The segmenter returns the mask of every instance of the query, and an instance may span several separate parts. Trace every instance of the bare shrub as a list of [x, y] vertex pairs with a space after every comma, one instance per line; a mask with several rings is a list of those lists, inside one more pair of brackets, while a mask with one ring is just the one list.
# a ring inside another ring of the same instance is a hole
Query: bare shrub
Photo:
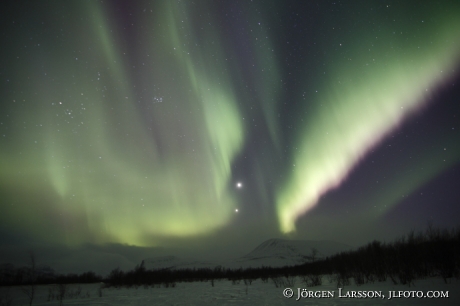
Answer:
[[29, 283], [21, 288], [23, 292], [27, 297], [29, 301], [29, 306], [31, 306], [33, 302], [35, 296], [36, 286], [36, 262], [35, 255], [33, 251], [29, 251], [29, 266], [27, 270], [27, 282]]
[[244, 279], [244, 283], [246, 286], [251, 285], [253, 280], [251, 279]]
[[284, 285], [287, 287], [294, 287], [295, 285], [295, 276], [294, 276], [289, 275], [285, 277]]
[[65, 298], [67, 289], [67, 284], [64, 284], [62, 283], [57, 285], [57, 292], [58, 292], [57, 296], [59, 301], [59, 305], [62, 306], [64, 298]]
[[302, 281], [305, 283], [306, 287], [322, 286], [322, 278], [320, 275], [312, 274], [308, 274], [304, 276], [302, 276]]
[[282, 287], [286, 287], [283, 285], [285, 284], [283, 279], [280, 277], [271, 277], [271, 279], [273, 282], [276, 288]]

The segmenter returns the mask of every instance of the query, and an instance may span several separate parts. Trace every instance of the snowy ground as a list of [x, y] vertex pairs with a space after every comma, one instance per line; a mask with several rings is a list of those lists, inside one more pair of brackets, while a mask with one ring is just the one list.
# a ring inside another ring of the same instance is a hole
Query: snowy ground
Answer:
[[[259, 279], [246, 286], [242, 280], [239, 284], [234, 284], [230, 281], [215, 281], [213, 288], [210, 282], [177, 283], [175, 288], [142, 287], [126, 289], [102, 288], [102, 297], [99, 297], [100, 284], [80, 285], [76, 284], [70, 285], [66, 288], [67, 295], [63, 301], [63, 305], [137, 305], [141, 306], [148, 305], [297, 305], [301, 304], [316, 305], [359, 305], [363, 304], [370, 305], [460, 305], [460, 280], [452, 280], [449, 284], [445, 284], [440, 278], [435, 278], [416, 281], [414, 286], [393, 285], [391, 282], [368, 284], [360, 286], [352, 285], [343, 287], [342, 295], [349, 294], [353, 291], [381, 291], [385, 298], [364, 299], [350, 298], [338, 298], [339, 293], [334, 284], [330, 284], [327, 277], [323, 277], [323, 286], [307, 288], [310, 291], [334, 291], [334, 298], [298, 298], [298, 288], [305, 288], [304, 284], [297, 278], [294, 286], [291, 286], [294, 294], [291, 299], [283, 297], [283, 291], [286, 287], [276, 288], [271, 280], [265, 283]], [[27, 297], [19, 287], [4, 288], [0, 289], [0, 306], [5, 305], [28, 305]], [[429, 299], [425, 298], [399, 298], [387, 299], [389, 291], [421, 291], [422, 295], [435, 290], [444, 292], [448, 291], [448, 298]], [[33, 305], [59, 305], [57, 298], [49, 299], [49, 292], [56, 288], [52, 286], [38, 286]], [[82, 291], [77, 295], [78, 287]], [[11, 304], [5, 302], [11, 299]], [[68, 296], [73, 292], [73, 297]]]

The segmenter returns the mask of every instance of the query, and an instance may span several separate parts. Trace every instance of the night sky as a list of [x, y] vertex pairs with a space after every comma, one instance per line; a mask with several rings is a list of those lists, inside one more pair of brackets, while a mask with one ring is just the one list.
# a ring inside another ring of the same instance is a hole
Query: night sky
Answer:
[[208, 1], [197, 0], [177, 1], [81, 1], [5, 1], [0, 9], [0, 243], [1, 247], [45, 245], [68, 247], [115, 244], [143, 247], [169, 247], [198, 250], [223, 249], [232, 255], [247, 252], [268, 238], [331, 240], [358, 246], [374, 239], [390, 241], [411, 230], [424, 230], [428, 224], [449, 228], [460, 225], [460, 1]]

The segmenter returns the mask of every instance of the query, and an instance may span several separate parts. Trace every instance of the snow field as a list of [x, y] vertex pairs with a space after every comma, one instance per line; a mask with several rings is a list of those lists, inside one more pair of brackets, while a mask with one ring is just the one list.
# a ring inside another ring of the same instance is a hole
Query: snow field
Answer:
[[[418, 280], [410, 287], [402, 285], [394, 285], [389, 281], [381, 283], [366, 284], [359, 286], [353, 284], [342, 289], [342, 295], [355, 291], [381, 291], [385, 298], [368, 298], [364, 299], [352, 298], [339, 298], [339, 293], [335, 283], [329, 283], [329, 276], [323, 276], [323, 285], [307, 288], [300, 278], [295, 278], [295, 284], [290, 287], [293, 291], [293, 298], [285, 298], [282, 293], [286, 286], [275, 287], [274, 283], [270, 278], [266, 283], [259, 279], [255, 280], [250, 285], [246, 285], [243, 280], [235, 282], [224, 280], [216, 280], [213, 287], [211, 281], [204, 282], [176, 283], [175, 287], [144, 286], [127, 288], [101, 288], [102, 297], [98, 296], [102, 284], [73, 284], [67, 285], [62, 305], [125, 305], [129, 306], [164, 305], [285, 305], [415, 305], [460, 305], [460, 280], [454, 279], [446, 285], [441, 278], [434, 278]], [[0, 306], [7, 305], [28, 305], [28, 299], [21, 287], [1, 287], [0, 292]], [[33, 305], [59, 305], [57, 285], [37, 286]], [[430, 291], [448, 291], [449, 297], [433, 299], [423, 298], [398, 298], [388, 299], [388, 291], [414, 291], [426, 293]], [[298, 298], [299, 288], [311, 291], [334, 291], [334, 298]]]

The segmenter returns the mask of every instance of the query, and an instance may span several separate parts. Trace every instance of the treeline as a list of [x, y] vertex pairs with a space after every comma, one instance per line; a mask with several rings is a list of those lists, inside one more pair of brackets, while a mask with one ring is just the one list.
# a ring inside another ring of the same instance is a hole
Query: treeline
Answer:
[[213, 285], [215, 280], [227, 279], [236, 282], [242, 280], [251, 281], [260, 278], [268, 280], [268, 278], [278, 274], [279, 268], [264, 267], [260, 268], [236, 269], [228, 269], [218, 266], [213, 269], [209, 268], [194, 268], [178, 269], [174, 270], [170, 269], [157, 269], [147, 270], [144, 266], [144, 261], [132, 271], [124, 272], [118, 269], [112, 271], [105, 280], [107, 285], [116, 287], [127, 286], [127, 287], [145, 285], [161, 285], [165, 287], [175, 287], [176, 282], [185, 282], [210, 281]]
[[376, 241], [371, 242], [355, 251], [337, 254], [320, 262], [304, 265], [324, 274], [336, 274], [339, 282], [345, 282], [351, 278], [358, 285], [370, 282], [390, 280], [395, 284], [406, 284], [410, 286], [417, 279], [439, 276], [446, 282], [453, 277], [460, 278], [460, 228], [449, 230], [440, 230], [429, 226], [426, 231], [417, 233], [413, 231], [394, 242], [386, 244]]
[[412, 285], [417, 279], [438, 276], [443, 278], [446, 283], [452, 277], [460, 278], [460, 228], [449, 230], [436, 229], [429, 225], [426, 231], [417, 233], [412, 232], [391, 243], [385, 243], [374, 241], [353, 251], [344, 252], [325, 258], [317, 260], [312, 260], [301, 265], [276, 268], [270, 267], [230, 269], [219, 266], [211, 268], [163, 269], [146, 269], [143, 262], [132, 270], [126, 272], [117, 268], [111, 271], [109, 275], [104, 278], [90, 271], [80, 274], [57, 275], [51, 268], [42, 266], [38, 269], [34, 264], [29, 267], [16, 268], [9, 264], [0, 266], [0, 285], [22, 285], [89, 283], [104, 282], [106, 286], [122, 287], [153, 286], [175, 287], [177, 282], [210, 281], [213, 287], [216, 280], [228, 280], [238, 284], [242, 280], [247, 286], [257, 279], [267, 282], [271, 280], [277, 287], [285, 285], [292, 286], [297, 277], [308, 287], [322, 285], [322, 276], [327, 275], [330, 282], [336, 283], [338, 288], [348, 285], [353, 281], [356, 285], [360, 285], [371, 282], [381, 282], [389, 279], [395, 284]]
[[33, 267], [26, 266], [17, 268], [11, 264], [5, 264], [0, 266], [0, 286], [33, 285], [58, 284], [90, 283], [103, 282], [103, 277], [91, 271], [78, 274], [56, 274], [53, 269], [47, 266]]
[[220, 266], [214, 268], [184, 269], [157, 269], [147, 270], [143, 262], [132, 271], [124, 272], [119, 269], [113, 270], [104, 281], [109, 286], [121, 287], [159, 285], [166, 287], [174, 287], [177, 282], [211, 281], [214, 286], [214, 280], [229, 280], [237, 284], [242, 280], [247, 284], [251, 284], [253, 280], [260, 279], [265, 282], [271, 279], [276, 286], [289, 285], [297, 276], [308, 286], [322, 285], [322, 275], [328, 275], [330, 282], [335, 282], [339, 288], [348, 285], [353, 281], [357, 286], [370, 282], [381, 282], [391, 278], [392, 283], [409, 285], [413, 284], [416, 279], [439, 276], [446, 282], [453, 277], [460, 278], [460, 228], [451, 230], [440, 230], [429, 226], [426, 231], [417, 233], [412, 232], [393, 242], [385, 243], [374, 241], [356, 250], [337, 254], [333, 256], [300, 265], [278, 268], [268, 267], [241, 269], [226, 269]]

